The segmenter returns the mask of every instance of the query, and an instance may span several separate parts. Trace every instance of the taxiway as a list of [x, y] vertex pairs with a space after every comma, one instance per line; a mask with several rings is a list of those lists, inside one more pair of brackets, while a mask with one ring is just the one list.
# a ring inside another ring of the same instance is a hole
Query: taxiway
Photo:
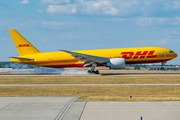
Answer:
[[141, 116], [144, 120], [179, 120], [180, 118], [180, 101], [174, 101], [152, 102], [132, 102], [134, 101], [126, 102], [74, 102], [74, 100], [78, 97], [0, 97], [0, 119], [7, 120], [25, 120], [23, 119], [30, 120], [66, 120], [102, 120], [118, 119], [133, 120], [139, 120]]

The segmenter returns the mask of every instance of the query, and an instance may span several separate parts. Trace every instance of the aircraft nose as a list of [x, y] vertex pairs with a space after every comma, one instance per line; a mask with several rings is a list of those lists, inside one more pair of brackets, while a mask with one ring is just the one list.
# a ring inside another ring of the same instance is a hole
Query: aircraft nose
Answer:
[[174, 58], [176, 58], [178, 56], [177, 53], [174, 52], [173, 57]]
[[168, 52], [172, 55], [169, 55], [174, 58], [176, 58], [178, 56], [176, 52], [175, 54], [175, 52], [171, 50]]
[[175, 54], [175, 58], [178, 56], [176, 52]]

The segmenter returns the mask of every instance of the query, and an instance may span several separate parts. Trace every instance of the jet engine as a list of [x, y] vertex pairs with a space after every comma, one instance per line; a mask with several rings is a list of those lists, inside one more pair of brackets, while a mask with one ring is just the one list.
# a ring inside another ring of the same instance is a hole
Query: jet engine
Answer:
[[106, 67], [109, 67], [111, 69], [124, 69], [125, 67], [125, 59], [123, 58], [112, 58], [106, 63]]

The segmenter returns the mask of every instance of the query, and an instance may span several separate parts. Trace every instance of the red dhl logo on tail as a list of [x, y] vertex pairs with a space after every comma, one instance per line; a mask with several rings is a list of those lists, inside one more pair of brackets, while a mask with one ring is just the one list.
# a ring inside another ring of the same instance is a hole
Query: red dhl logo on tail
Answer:
[[31, 47], [33, 45], [27, 44], [18, 44], [20, 45], [16, 47]]
[[153, 51], [137, 51], [136, 53], [132, 52], [123, 52], [121, 53], [122, 57], [123, 58], [127, 59], [131, 59], [132, 57], [132, 59], [145, 58], [145, 57], [148, 58], [156, 58], [157, 56], [158, 55], [153, 55], [155, 51], [156, 50], [151, 50]]

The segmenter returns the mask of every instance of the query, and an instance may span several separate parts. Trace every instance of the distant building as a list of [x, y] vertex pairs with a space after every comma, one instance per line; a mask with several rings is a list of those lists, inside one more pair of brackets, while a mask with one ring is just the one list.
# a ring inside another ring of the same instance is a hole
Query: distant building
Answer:
[[12, 72], [14, 70], [11, 68], [0, 68], [0, 72]]
[[148, 69], [146, 70], [151, 70], [160, 71], [164, 70], [162, 71], [180, 71], [180, 67], [176, 66], [177, 67], [171, 66], [162, 66], [164, 67], [160, 66], [151, 66], [146, 68]]

